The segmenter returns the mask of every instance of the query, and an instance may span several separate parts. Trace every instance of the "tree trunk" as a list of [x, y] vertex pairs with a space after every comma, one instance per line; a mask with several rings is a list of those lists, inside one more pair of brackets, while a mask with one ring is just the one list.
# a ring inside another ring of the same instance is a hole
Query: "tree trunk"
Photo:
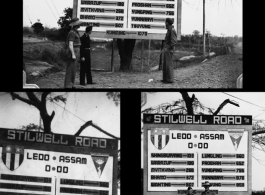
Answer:
[[44, 132], [47, 133], [51, 133], [51, 123], [54, 117], [55, 113], [54, 110], [51, 115], [48, 114], [46, 106], [46, 101], [47, 96], [52, 92], [43, 92], [41, 95], [41, 99], [38, 99], [34, 92], [26, 92], [28, 99], [25, 98], [13, 92], [10, 92], [10, 96], [11, 95], [13, 100], [17, 99], [21, 101], [30, 105], [32, 105], [37, 108], [40, 112], [41, 117], [43, 121], [44, 128]]
[[193, 115], [194, 114], [193, 109], [193, 102], [195, 98], [195, 97], [194, 93], [191, 98], [189, 96], [187, 92], [180, 92], [185, 102], [187, 110], [187, 114], [189, 115]]
[[54, 119], [55, 112], [53, 111], [50, 117], [47, 113], [47, 112], [40, 111], [40, 114], [43, 121], [44, 128], [44, 132], [47, 133], [51, 133], [51, 124], [53, 117]]
[[128, 70], [132, 69], [131, 64], [132, 59], [132, 55], [136, 41], [135, 39], [117, 39], [117, 46], [119, 51], [120, 59], [120, 70]]

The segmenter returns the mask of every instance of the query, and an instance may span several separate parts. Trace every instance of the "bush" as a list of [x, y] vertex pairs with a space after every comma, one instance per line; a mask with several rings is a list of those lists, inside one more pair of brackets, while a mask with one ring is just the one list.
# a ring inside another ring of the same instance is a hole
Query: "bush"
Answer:
[[56, 55], [47, 49], [44, 49], [41, 54], [41, 60], [45, 61], [50, 64], [52, 64], [57, 61], [57, 59]]
[[38, 34], [44, 31], [44, 28], [42, 23], [38, 22], [37, 22], [32, 25], [33, 31], [37, 34]]
[[64, 37], [60, 36], [59, 30], [57, 29], [48, 29], [46, 30], [41, 33], [41, 36], [46, 37], [51, 40], [54, 41], [64, 41]]
[[66, 61], [68, 59], [68, 55], [69, 55], [66, 49], [62, 48], [63, 49], [60, 49], [57, 53], [58, 58], [64, 61]]

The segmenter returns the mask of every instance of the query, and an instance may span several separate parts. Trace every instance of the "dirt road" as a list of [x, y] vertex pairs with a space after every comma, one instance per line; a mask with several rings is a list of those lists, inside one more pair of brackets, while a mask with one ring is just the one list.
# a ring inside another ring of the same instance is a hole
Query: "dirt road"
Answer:
[[[242, 60], [238, 60], [243, 56], [240, 54], [231, 54], [229, 55], [218, 56], [208, 60], [206, 62], [198, 64], [194, 64], [187, 67], [174, 69], [174, 73], [175, 81], [173, 84], [165, 84], [159, 81], [162, 79], [162, 71], [156, 71], [147, 73], [137, 72], [113, 72], [115, 73], [108, 72], [92, 71], [93, 81], [97, 83], [93, 85], [87, 85], [82, 88], [236, 88], [236, 80], [239, 75], [242, 74]], [[65, 71], [60, 71], [62, 72], [52, 73], [43, 77], [39, 77], [31, 79], [28, 83], [36, 84], [41, 88], [63, 88], [64, 79]], [[79, 72], [76, 76], [76, 84], [79, 84]], [[148, 82], [151, 78], [154, 81]]]

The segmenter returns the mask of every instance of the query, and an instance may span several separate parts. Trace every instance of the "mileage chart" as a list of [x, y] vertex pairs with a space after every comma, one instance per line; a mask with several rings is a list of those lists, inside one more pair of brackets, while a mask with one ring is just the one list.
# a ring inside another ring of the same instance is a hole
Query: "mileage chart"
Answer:
[[93, 31], [106, 31], [106, 29], [123, 29], [127, 28], [127, 0], [99, 0], [101, 1], [93, 0], [79, 0], [78, 3], [77, 17], [81, 19], [80, 20], [84, 22], [81, 26], [79, 30], [84, 31], [86, 26], [94, 26]]
[[150, 33], [166, 33], [165, 22], [166, 18], [171, 18], [175, 21], [174, 22], [173, 24], [176, 29], [177, 8], [176, 1], [172, 0], [172, 1], [167, 0], [161, 1], [152, 0], [154, 1], [146, 0], [129, 0], [128, 22], [128, 28], [135, 29], [145, 29]]
[[228, 129], [225, 131], [219, 131], [215, 130], [211, 131], [194, 131], [180, 130], [172, 128], [152, 128], [148, 130], [148, 191], [174, 191], [187, 189], [188, 186], [200, 188], [205, 181], [209, 181], [213, 185], [210, 189], [221, 191], [247, 191], [247, 155], [248, 132], [243, 129]]
[[84, 22], [78, 30], [79, 31], [84, 33], [86, 26], [93, 26], [93, 28], [91, 36], [97, 37], [112, 38], [148, 39], [154, 39], [163, 40], [167, 31], [165, 25], [166, 18], [172, 18], [174, 21], [173, 25], [176, 31], [177, 25], [177, 0], [74, 0], [74, 8], [73, 15], [75, 16]]
[[[100, 195], [112, 195], [112, 185], [113, 157], [107, 157], [104, 166], [98, 167], [94, 165], [93, 159], [93, 155], [73, 154], [58, 152], [49, 152], [45, 151], [24, 149], [24, 156], [23, 162], [19, 165], [19, 160], [15, 161], [14, 168], [18, 166], [14, 171], [10, 171], [9, 169], [12, 163], [7, 161], [8, 157], [2, 162], [0, 162], [0, 167], [1, 171], [0, 176], [0, 194], [7, 191], [12, 192], [17, 192], [17, 188], [22, 192], [30, 194], [34, 191], [43, 193], [44, 194], [58, 194], [71, 193], [78, 194], [97, 193]], [[2, 153], [3, 147], [0, 148], [0, 153]], [[7, 145], [4, 149], [11, 146]]]

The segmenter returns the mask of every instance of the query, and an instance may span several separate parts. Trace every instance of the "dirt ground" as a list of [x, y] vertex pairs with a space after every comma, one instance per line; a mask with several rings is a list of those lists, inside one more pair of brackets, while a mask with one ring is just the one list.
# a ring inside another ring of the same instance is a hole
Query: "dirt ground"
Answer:
[[[232, 55], [218, 56], [208, 60], [204, 63], [191, 65], [187, 67], [176, 69], [174, 71], [175, 82], [172, 84], [165, 84], [160, 81], [162, 77], [162, 71], [155, 71], [146, 73], [138, 72], [110, 72], [92, 71], [93, 81], [97, 83], [93, 85], [86, 85], [85, 88], [236, 88], [236, 80], [239, 75], [242, 74], [242, 60], [237, 60], [243, 56], [236, 54], [230, 54]], [[41, 88], [63, 88], [64, 79], [65, 71], [60, 72], [52, 73], [44, 77], [32, 79], [30, 83], [36, 84]], [[76, 76], [76, 83], [79, 84], [79, 73]], [[154, 80], [148, 83], [149, 79], [153, 79]]]
[[[162, 71], [141, 71], [141, 61], [140, 57], [141, 55], [140, 50], [136, 48], [133, 57], [132, 64], [134, 71], [128, 72], [122, 72], [118, 71], [119, 67], [119, 58], [118, 53], [115, 49], [114, 58], [114, 63], [115, 71], [110, 73], [111, 50], [106, 49], [104, 45], [95, 44], [92, 48], [91, 54], [92, 60], [92, 67], [95, 71], [92, 71], [93, 81], [97, 84], [82, 86], [79, 85], [79, 66], [75, 81], [78, 88], [236, 88], [236, 81], [239, 75], [242, 74], [242, 44], [237, 46], [233, 54], [218, 56], [212, 58], [203, 63], [192, 63], [185, 67], [177, 67], [174, 71], [175, 82], [171, 84], [166, 84], [161, 82], [162, 76]], [[46, 74], [42, 77], [34, 77], [28, 76], [27, 81], [28, 84], [36, 84], [41, 88], [63, 88], [65, 72], [63, 69], [62, 71]], [[152, 66], [157, 66], [160, 58], [158, 57], [159, 51], [151, 51], [150, 64]], [[174, 58], [179, 58], [190, 54], [186, 52], [177, 51], [174, 55]], [[145, 50], [144, 57], [145, 55], [144, 68], [145, 70], [147, 66], [147, 58], [148, 52]], [[29, 45], [23, 49], [29, 51]]]

